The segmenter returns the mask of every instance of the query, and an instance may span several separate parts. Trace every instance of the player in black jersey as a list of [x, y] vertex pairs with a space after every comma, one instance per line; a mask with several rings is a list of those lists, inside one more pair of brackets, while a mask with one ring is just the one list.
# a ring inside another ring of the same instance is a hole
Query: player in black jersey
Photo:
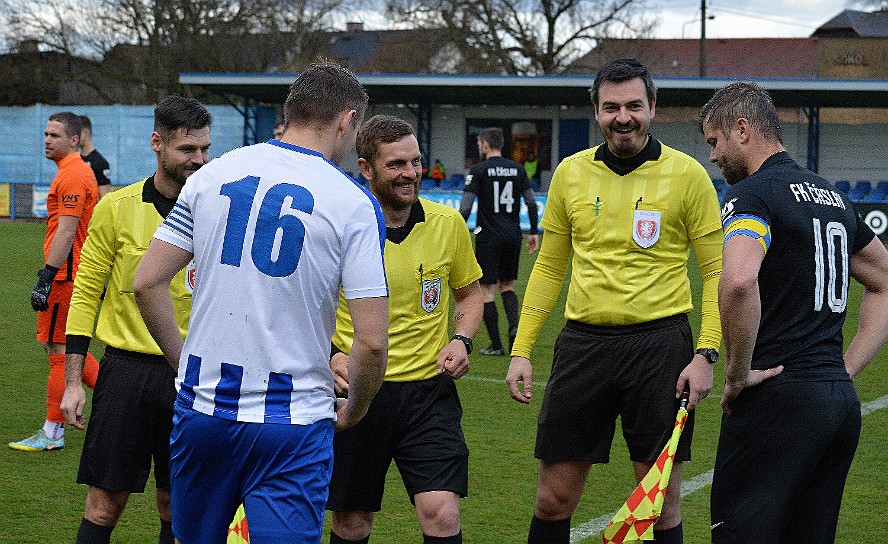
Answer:
[[[861, 430], [860, 402], [851, 380], [867, 365], [888, 338], [888, 252], [853, 207], [849, 199], [821, 177], [799, 166], [784, 150], [778, 114], [767, 92], [755, 83], [734, 82], [719, 90], [700, 112], [700, 127], [711, 149], [710, 160], [718, 164], [731, 187], [722, 210], [725, 235], [719, 302], [726, 353], [726, 381], [722, 405], [724, 413], [714, 471], [711, 501], [712, 543], [832, 543], [834, 539], [844, 485]], [[857, 333], [843, 357], [842, 327], [845, 319], [850, 276], [865, 286]]]
[[536, 201], [523, 165], [502, 157], [504, 142], [502, 128], [483, 129], [477, 140], [480, 155], [483, 161], [472, 168], [467, 176], [460, 208], [461, 215], [467, 219], [470, 215], [474, 199], [478, 196], [476, 239], [476, 258], [483, 271], [481, 282], [485, 298], [483, 319], [492, 343], [488, 348], [481, 349], [479, 353], [486, 355], [505, 355], [499, 332], [499, 316], [495, 301], [495, 289], [498, 285], [507, 318], [510, 350], [517, 331], [520, 307], [514, 289], [514, 281], [517, 277], [522, 238], [519, 216], [521, 196], [526, 202], [530, 223], [530, 233], [526, 242], [527, 251], [531, 254], [537, 250], [539, 243], [537, 227], [538, 213]]
[[95, 175], [99, 188], [99, 199], [112, 190], [111, 182], [109, 177], [110, 173], [110, 165], [103, 155], [95, 148], [92, 137], [92, 127], [91, 120], [86, 115], [79, 115], [82, 125], [80, 144], [80, 153], [82, 158], [92, 169]]

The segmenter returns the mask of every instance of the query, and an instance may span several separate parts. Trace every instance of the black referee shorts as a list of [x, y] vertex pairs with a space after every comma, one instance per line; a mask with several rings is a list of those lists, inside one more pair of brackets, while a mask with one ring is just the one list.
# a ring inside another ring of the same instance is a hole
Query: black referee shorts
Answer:
[[483, 285], [490, 285], [495, 284], [499, 281], [513, 281], [517, 278], [522, 241], [519, 237], [517, 241], [504, 240], [496, 236], [484, 235], [483, 231], [476, 236], [475, 245], [476, 258], [482, 270], [482, 277], [479, 282]]
[[[679, 403], [675, 396], [675, 387], [680, 373], [690, 362], [694, 354], [693, 338], [686, 314], [681, 314], [644, 323], [624, 326], [593, 326], [569, 320], [556, 341], [552, 372], [546, 387], [538, 422], [535, 456], [539, 459], [553, 461], [580, 461], [607, 464], [618, 415], [621, 419], [623, 433], [632, 461], [648, 462], [656, 460], [672, 433]], [[675, 461], [688, 461], [695, 417], [691, 411], [677, 448]]]
[[93, 406], [89, 419], [76, 482], [112, 491], [143, 492], [151, 470], [153, 458], [156, 488], [170, 490], [170, 437], [175, 396], [175, 373], [163, 356], [149, 355], [117, 349], [109, 346], [101, 360], [93, 397]]
[[334, 463], [327, 508], [332, 511], [346, 511], [355, 510], [375, 512], [380, 511], [387, 471], [393, 458], [398, 467], [411, 503], [417, 493], [432, 491], [451, 491], [462, 497], [468, 496], [468, 452], [461, 426], [462, 409], [453, 379], [443, 374], [427, 380], [404, 382], [384, 382], [363, 419], [353, 427], [336, 433], [334, 437]]
[[794, 381], [786, 370], [782, 375], [742, 391], [732, 405], [732, 415], [723, 417], [713, 477], [711, 496], [712, 543], [717, 544], [830, 544], [834, 542], [837, 522], [846, 478], [858, 443], [861, 427], [860, 401], [851, 381]]

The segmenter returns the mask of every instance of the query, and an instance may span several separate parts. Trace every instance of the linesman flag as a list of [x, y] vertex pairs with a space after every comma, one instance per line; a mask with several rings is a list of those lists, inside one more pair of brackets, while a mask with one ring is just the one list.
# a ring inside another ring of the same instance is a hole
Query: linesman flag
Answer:
[[688, 417], [687, 405], [689, 392], [685, 391], [681, 398], [681, 404], [679, 408], [671, 437], [655, 463], [604, 530], [602, 535], [604, 544], [621, 544], [625, 542], [653, 541], [653, 526], [661, 514], [666, 490], [672, 470], [675, 453], [680, 436]]
[[249, 544], [250, 540], [249, 536], [247, 518], [246, 518], [243, 504], [241, 504], [237, 510], [233, 520], [228, 529], [228, 532], [226, 544]]

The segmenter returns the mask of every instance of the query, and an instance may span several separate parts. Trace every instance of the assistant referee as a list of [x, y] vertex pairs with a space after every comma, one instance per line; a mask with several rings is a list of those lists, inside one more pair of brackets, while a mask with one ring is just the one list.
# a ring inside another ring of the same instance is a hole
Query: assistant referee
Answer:
[[[722, 240], [719, 207], [714, 187], [704, 168], [696, 160], [661, 143], [650, 135], [650, 122], [655, 112], [656, 90], [648, 70], [636, 60], [621, 59], [607, 64], [597, 74], [591, 91], [596, 117], [607, 143], [566, 158], [556, 169], [550, 186], [547, 208], [541, 223], [545, 230], [542, 245], [529, 280], [507, 378], [511, 397], [526, 404], [531, 401], [531, 353], [537, 336], [560, 293], [570, 259], [573, 255], [565, 315], [567, 322], [556, 343], [552, 371], [540, 410], [535, 455], [540, 460], [534, 513], [529, 532], [529, 543], [569, 543], [570, 518], [580, 498], [591, 464], [607, 463], [618, 414], [638, 481], [654, 463], [673, 427], [680, 391], [690, 388], [690, 409], [711, 389], [720, 336], [717, 300]], [[654, 542], [674, 544], [683, 542], [679, 493], [667, 492], [662, 515], [654, 527]], [[696, 348], [687, 315], [692, 305], [687, 265], [690, 247], [695, 251], [703, 279], [702, 325]], [[681, 480], [681, 462], [689, 459], [693, 424], [693, 411], [678, 447], [668, 489], [678, 490]]]

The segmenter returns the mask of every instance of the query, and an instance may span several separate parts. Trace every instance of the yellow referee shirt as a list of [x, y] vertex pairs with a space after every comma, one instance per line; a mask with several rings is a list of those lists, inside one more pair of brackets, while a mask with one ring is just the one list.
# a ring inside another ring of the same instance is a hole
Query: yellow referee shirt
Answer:
[[[546, 208], [541, 223], [546, 232], [544, 237], [551, 236], [562, 254], [550, 256], [541, 251], [534, 270], [560, 270], [559, 260], [567, 261], [572, 250], [572, 269], [565, 311], [567, 319], [595, 325], [625, 325], [641, 323], [691, 311], [692, 303], [687, 264], [691, 246], [710, 235], [714, 243], [705, 245], [714, 255], [697, 255], [701, 262], [712, 262], [704, 282], [711, 295], [704, 294], [704, 310], [708, 313], [699, 337], [706, 347], [719, 347], [720, 337], [715, 290], [720, 269], [721, 234], [720, 211], [714, 187], [705, 169], [690, 156], [661, 144], [660, 159], [647, 161], [627, 175], [620, 176], [595, 157], [597, 148], [588, 149], [564, 159], [557, 168], [551, 181]], [[536, 306], [529, 321], [537, 321], [547, 313], [558, 294], [531, 293], [530, 287], [525, 296], [522, 320], [513, 355], [529, 356], [541, 323], [524, 323], [529, 303]]]
[[[482, 271], [475, 258], [470, 235], [462, 216], [454, 208], [419, 198], [422, 214], [405, 239], [397, 244], [387, 238], [384, 252], [386, 273], [389, 284], [389, 329], [388, 366], [384, 380], [398, 382], [428, 379], [437, 375], [436, 362], [440, 351], [449, 341], [449, 324], [451, 289], [463, 288], [481, 277]], [[337, 324], [332, 343], [347, 354], [351, 350], [354, 332], [345, 301], [341, 294], [337, 317]]]
[[[133, 286], [134, 277], [139, 263], [163, 218], [155, 208], [154, 203], [142, 199], [147, 179], [109, 193], [96, 205], [81, 256], [81, 261], [75, 281], [65, 334], [93, 337], [94, 324], [96, 337], [112, 347], [141, 353], [158, 355], [163, 354], [145, 326], [135, 301]], [[176, 275], [170, 286], [178, 325], [184, 339], [187, 330], [190, 312], [194, 267], [190, 265]], [[108, 283], [97, 324], [95, 318], [106, 279]]]

